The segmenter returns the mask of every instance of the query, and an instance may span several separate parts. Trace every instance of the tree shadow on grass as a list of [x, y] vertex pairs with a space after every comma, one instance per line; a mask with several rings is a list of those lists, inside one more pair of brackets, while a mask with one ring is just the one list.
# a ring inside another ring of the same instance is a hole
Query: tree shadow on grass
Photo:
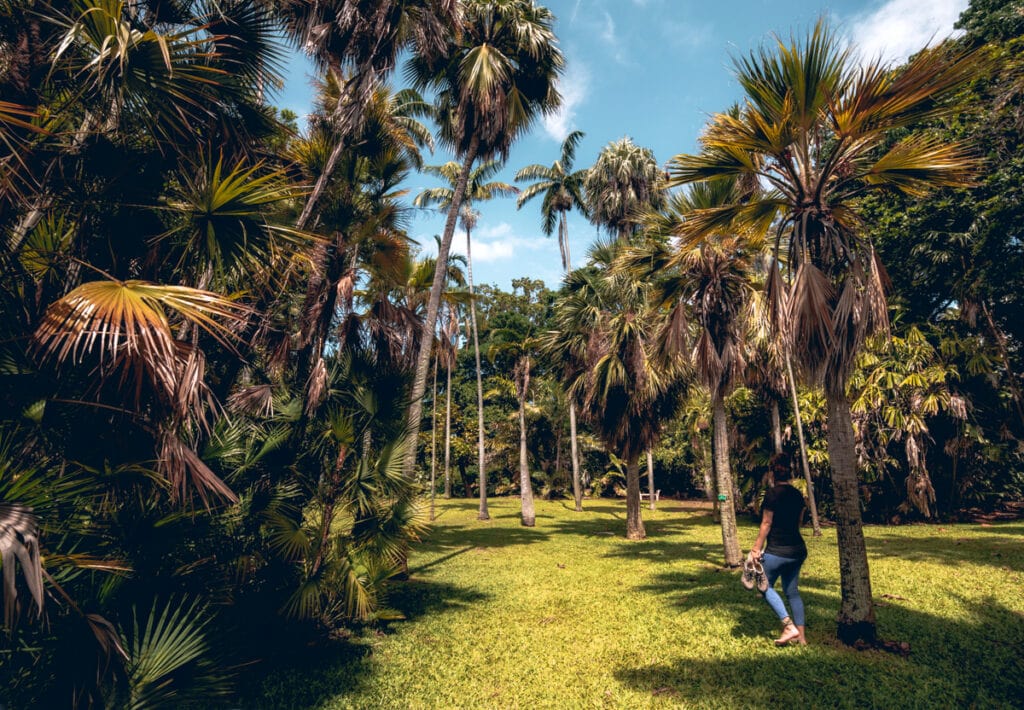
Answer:
[[[701, 562], [716, 570], [721, 569], [724, 563], [722, 544], [689, 541], [673, 542], [655, 537], [649, 532], [648, 538], [641, 541], [624, 542], [603, 556], [607, 558], [634, 559], [643, 559], [647, 561], [670, 563], [686, 560]], [[659, 534], [677, 535], [679, 530], [669, 530]]]
[[[1024, 571], [1024, 526], [1015, 525], [996, 528], [985, 528], [986, 533], [1001, 532], [1010, 534], [988, 534], [983, 537], [967, 537], [954, 530], [947, 529], [937, 537], [910, 538], [905, 536], [871, 531], [866, 540], [869, 553], [873, 555], [911, 561], [918, 560], [932, 560], [945, 563], [967, 562], [986, 565], [1009, 570]], [[1012, 536], [1018, 531], [1022, 534], [1017, 537]]]
[[[728, 570], [712, 564], [692, 571], [672, 571], [656, 575], [653, 582], [635, 587], [637, 592], [667, 597], [671, 605], [679, 608], [684, 613], [703, 608], [719, 610], [734, 621], [730, 632], [733, 637], [768, 642], [779, 630], [778, 621], [761, 593], [743, 588], [738, 570]], [[808, 635], [814, 641], [826, 639], [826, 634], [834, 634], [834, 617], [839, 595], [839, 586], [837, 582], [814, 576], [802, 575], [800, 579], [800, 589], [807, 616]], [[721, 546], [713, 546], [720, 552]]]
[[[584, 512], [585, 517], [556, 519], [552, 524], [552, 533], [594, 537], [598, 536], [624, 538], [626, 531], [626, 510], [624, 501], [612, 501], [588, 506]], [[693, 515], [693, 511], [675, 508], [661, 511], [663, 517], [643, 520], [647, 536], [645, 540], [628, 543], [632, 546], [643, 545], [666, 535], [677, 535], [696, 526], [710, 524], [710, 518], [706, 521], [700, 516]]]
[[[810, 631], [820, 620], [809, 619], [808, 633], [812, 646], [774, 649], [766, 634], [750, 631], [752, 653], [729, 659], [687, 657], [649, 666], [617, 668], [613, 673], [622, 682], [638, 690], [670, 699], [677, 704], [747, 707], [759, 706], [830, 707], [1019, 707], [1024, 694], [1024, 661], [1017, 651], [1024, 642], [1024, 618], [990, 598], [982, 602], [962, 600], [966, 618], [954, 620], [895, 605], [879, 609], [879, 630], [900, 633], [891, 639], [910, 643], [911, 652], [907, 658], [879, 651], [855, 651], [833, 641], [834, 623], [828, 623], [828, 636]], [[727, 606], [738, 614], [737, 627], [752, 627], [754, 610], [761, 606], [756, 628], [765, 628], [766, 605], [750, 596], [745, 607], [732, 603], [736, 596], [728, 589], [707, 588], [680, 599], [681, 603]], [[810, 609], [825, 605], [834, 610], [835, 600], [827, 602], [814, 592], [804, 595]]]
[[[366, 678], [376, 672], [373, 657], [375, 647], [394, 627], [380, 629], [366, 628], [361, 636], [348, 639], [336, 639], [313, 645], [293, 648], [270, 663], [249, 669], [239, 686], [241, 692], [233, 707], [296, 710], [317, 707], [327, 700], [341, 701], [360, 690]], [[486, 601], [490, 595], [448, 584], [413, 578], [394, 587], [388, 603], [408, 620], [428, 615], [434, 616]]]
[[547, 530], [534, 528], [479, 525], [453, 525], [434, 529], [416, 546], [416, 550], [429, 551], [439, 551], [448, 548], [461, 548], [467, 546], [485, 548], [492, 548], [528, 544], [549, 540], [551, 533]]

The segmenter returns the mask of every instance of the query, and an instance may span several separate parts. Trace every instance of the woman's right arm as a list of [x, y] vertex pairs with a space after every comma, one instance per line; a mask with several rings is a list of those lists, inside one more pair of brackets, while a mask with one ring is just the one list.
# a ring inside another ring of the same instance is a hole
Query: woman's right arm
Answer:
[[752, 551], [755, 557], [760, 557], [768, 534], [770, 530], [773, 518], [773, 510], [764, 510], [759, 530], [758, 536]]

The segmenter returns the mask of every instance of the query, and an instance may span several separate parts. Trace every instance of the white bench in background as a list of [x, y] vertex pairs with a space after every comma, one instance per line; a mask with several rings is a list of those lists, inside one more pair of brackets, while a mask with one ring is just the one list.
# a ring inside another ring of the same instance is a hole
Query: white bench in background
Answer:
[[[649, 500], [651, 493], [640, 492], [640, 498], [641, 502], [645, 500]], [[660, 500], [660, 489], [656, 489], [654, 493], [654, 501], [657, 502]]]

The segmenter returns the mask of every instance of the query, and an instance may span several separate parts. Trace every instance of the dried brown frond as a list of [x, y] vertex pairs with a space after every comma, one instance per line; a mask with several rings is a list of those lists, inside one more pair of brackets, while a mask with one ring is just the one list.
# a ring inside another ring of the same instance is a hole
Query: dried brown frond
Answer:
[[328, 378], [326, 364], [323, 358], [318, 356], [317, 360], [306, 384], [306, 395], [305, 412], [307, 416], [311, 415], [319, 406], [326, 395], [328, 387]]
[[273, 386], [269, 383], [244, 387], [231, 394], [228, 398], [227, 403], [229, 408], [232, 412], [256, 417], [267, 418], [273, 415]]
[[39, 615], [42, 613], [44, 599], [42, 581], [42, 568], [40, 556], [38, 520], [31, 507], [16, 503], [0, 503], [0, 561], [3, 571], [4, 617], [5, 626], [10, 627], [13, 623], [18, 610], [16, 577], [16, 561], [21, 567], [23, 576]]
[[790, 325], [790, 350], [801, 354], [798, 359], [810, 367], [812, 377], [819, 379], [830, 355], [834, 337], [832, 330], [832, 300], [835, 294], [832, 285], [826, 275], [814, 265], [804, 262], [798, 269], [791, 288], [787, 311], [787, 319]]
[[238, 501], [236, 494], [210, 469], [193, 448], [186, 444], [171, 427], [166, 427], [161, 431], [160, 438], [161, 451], [157, 469], [166, 477], [169, 484], [172, 501], [180, 503], [188, 500], [190, 488], [195, 490], [206, 508], [210, 508], [210, 494], [215, 495], [233, 504]]

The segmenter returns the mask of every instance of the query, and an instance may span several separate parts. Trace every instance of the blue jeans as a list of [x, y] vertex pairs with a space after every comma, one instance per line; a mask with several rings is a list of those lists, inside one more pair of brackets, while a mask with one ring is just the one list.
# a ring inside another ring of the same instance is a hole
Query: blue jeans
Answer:
[[798, 626], [805, 626], [804, 606], [798, 590], [798, 579], [800, 570], [804, 560], [782, 557], [765, 552], [762, 557], [762, 562], [769, 586], [764, 595], [767, 602], [781, 620], [788, 616], [785, 605], [781, 597], [774, 589], [775, 582], [781, 575], [783, 591], [789, 602], [792, 612], [791, 617], [794, 624]]

